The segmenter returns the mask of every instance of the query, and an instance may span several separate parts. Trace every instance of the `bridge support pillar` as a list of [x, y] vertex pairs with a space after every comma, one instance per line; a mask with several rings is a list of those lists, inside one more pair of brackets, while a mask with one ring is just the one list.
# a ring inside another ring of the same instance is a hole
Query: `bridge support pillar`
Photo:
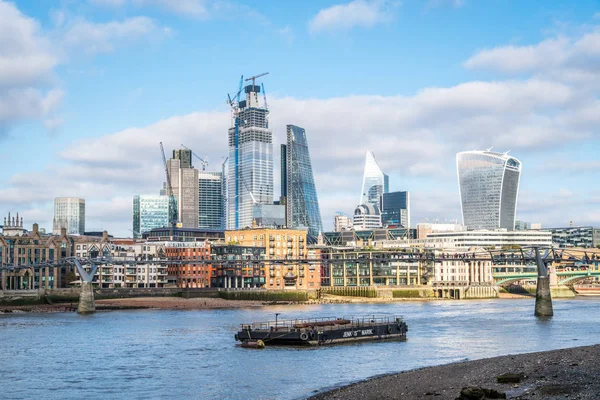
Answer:
[[550, 286], [550, 278], [547, 267], [539, 252], [539, 248], [535, 248], [536, 262], [537, 263], [538, 275], [536, 291], [535, 316], [542, 317], [548, 317], [553, 316], [553, 310]]
[[79, 300], [78, 308], [77, 312], [80, 314], [87, 314], [95, 312], [95, 305], [93, 288], [91, 283], [83, 281], [81, 284], [81, 290]]

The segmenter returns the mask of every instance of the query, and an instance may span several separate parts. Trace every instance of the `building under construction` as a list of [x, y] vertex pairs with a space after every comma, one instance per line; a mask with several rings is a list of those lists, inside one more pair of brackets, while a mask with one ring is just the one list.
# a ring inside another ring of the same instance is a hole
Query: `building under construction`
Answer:
[[[268, 125], [268, 111], [264, 87], [255, 84], [255, 79], [267, 73], [245, 79], [252, 83], [242, 88], [244, 80], [241, 79], [238, 93], [228, 101], [232, 109], [232, 126], [228, 131], [229, 163], [227, 185], [227, 229], [238, 229], [253, 226], [253, 205], [258, 204], [273, 204], [273, 156], [272, 133]], [[241, 100], [241, 95], [245, 93], [245, 99]], [[263, 95], [260, 100], [261, 91]]]

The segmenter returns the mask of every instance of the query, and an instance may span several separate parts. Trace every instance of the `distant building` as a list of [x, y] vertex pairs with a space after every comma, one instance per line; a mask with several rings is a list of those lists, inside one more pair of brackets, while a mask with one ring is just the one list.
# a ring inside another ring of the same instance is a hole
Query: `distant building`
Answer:
[[285, 173], [285, 179], [282, 178], [282, 190], [285, 189], [286, 224], [288, 228], [306, 228], [310, 236], [316, 238], [323, 229], [316, 189], [305, 130], [299, 126], [287, 125], [287, 145], [282, 147], [282, 159], [285, 157], [285, 164], [282, 160], [282, 177]]
[[2, 227], [2, 236], [24, 236], [27, 234], [27, 230], [23, 226], [23, 217], [19, 218], [19, 214], [17, 212], [16, 217], [11, 217], [10, 211], [7, 217], [4, 218], [4, 223]]
[[513, 230], [515, 226], [515, 219], [519, 184], [522, 166], [520, 161], [506, 154], [484, 151], [465, 151], [457, 154], [457, 167], [463, 224], [469, 229], [496, 229], [501, 228], [509, 230]]
[[369, 204], [360, 204], [355, 210], [353, 220], [353, 228], [356, 230], [366, 230], [378, 228], [382, 227], [381, 214], [377, 205]]
[[268, 109], [259, 100], [260, 86], [252, 84], [246, 86], [242, 91], [247, 96], [234, 107], [232, 126], [228, 131], [229, 163], [227, 182], [228, 186], [227, 195], [227, 229], [240, 229], [253, 226], [253, 204], [273, 204], [273, 157], [272, 132], [268, 124]]
[[265, 247], [230, 245], [215, 245], [211, 247], [211, 257], [213, 261], [214, 275], [211, 276], [210, 287], [227, 288], [259, 288], [265, 285], [266, 281], [265, 274], [265, 269], [260, 267], [265, 258]]
[[133, 195], [133, 233], [135, 238], [141, 238], [143, 233], [156, 228], [169, 227], [169, 196], [151, 195]]
[[360, 204], [370, 204], [379, 207], [380, 197], [383, 194], [389, 192], [389, 179], [387, 175], [383, 173], [378, 164], [372, 151], [367, 151], [366, 156], [363, 179], [360, 202]]
[[515, 220], [515, 230], [538, 230], [542, 229], [542, 224], [540, 223], [531, 223], [524, 221], [517, 220], [516, 222]]
[[426, 238], [429, 234], [433, 233], [444, 232], [455, 232], [464, 231], [467, 229], [462, 225], [458, 224], [446, 223], [418, 223], [416, 227], [417, 231], [417, 238], [422, 239]]
[[193, 168], [192, 161], [192, 151], [188, 149], [181, 149], [177, 150], [173, 150], [173, 155], [172, 159], [175, 159], [180, 160], [180, 167], [183, 168]]
[[380, 199], [381, 220], [383, 226], [389, 226], [410, 228], [410, 193], [407, 191], [396, 191], [398, 192], [383, 193]]
[[353, 227], [353, 222], [351, 218], [346, 215], [342, 213], [338, 213], [334, 218], [334, 230], [335, 232], [339, 232], [347, 230], [351, 230]]
[[425, 240], [449, 239], [454, 242], [452, 247], [462, 251], [466, 251], [473, 248], [498, 249], [514, 246], [518, 246], [522, 247], [529, 246], [537, 246], [548, 247], [552, 246], [552, 233], [548, 231], [509, 231], [502, 229], [496, 230], [483, 230], [455, 232], [444, 232], [430, 233]]
[[600, 246], [600, 229], [589, 226], [582, 227], [549, 228], [547, 230], [551, 232], [553, 244], [561, 248], [579, 247], [586, 248], [594, 248]]
[[199, 195], [198, 228], [217, 229], [224, 230], [224, 206], [223, 181], [223, 176], [221, 172], [211, 172], [199, 171]]
[[181, 242], [192, 242], [199, 241], [203, 242], [206, 241], [211, 242], [223, 240], [224, 236], [224, 230], [203, 229], [197, 228], [179, 228], [165, 227], [163, 228], [156, 228], [142, 234], [143, 239], [146, 239], [150, 242], [160, 242], [164, 241]]
[[73, 197], [56, 197], [54, 203], [53, 235], [60, 235], [62, 227], [67, 229], [67, 234], [74, 235], [83, 235], [85, 231], [85, 199]]
[[186, 150], [178, 150], [173, 153], [179, 157], [183, 157], [183, 160], [175, 158], [167, 160], [167, 166], [170, 176], [171, 185], [173, 192], [166, 194], [175, 196], [177, 207], [177, 214], [178, 220], [184, 228], [198, 228], [199, 198], [199, 173], [197, 169], [192, 167], [186, 160], [187, 156]]

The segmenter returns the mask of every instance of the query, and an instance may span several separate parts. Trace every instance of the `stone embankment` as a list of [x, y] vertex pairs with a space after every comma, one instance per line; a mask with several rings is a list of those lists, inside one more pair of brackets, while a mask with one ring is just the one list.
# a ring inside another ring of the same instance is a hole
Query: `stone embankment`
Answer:
[[479, 360], [462, 362], [377, 377], [351, 385], [339, 388], [310, 397], [311, 400], [368, 400], [405, 399], [450, 400], [458, 399], [479, 400], [494, 398], [502, 398], [524, 400], [542, 399], [547, 400], [570, 399], [598, 399], [600, 395], [600, 362], [600, 345], [526, 354], [512, 355]]

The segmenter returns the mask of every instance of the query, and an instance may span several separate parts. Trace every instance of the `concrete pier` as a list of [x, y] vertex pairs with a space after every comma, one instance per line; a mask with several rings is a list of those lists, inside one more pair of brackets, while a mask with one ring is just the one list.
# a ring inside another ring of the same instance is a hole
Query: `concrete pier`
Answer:
[[87, 314], [95, 312], [95, 305], [93, 288], [91, 283], [83, 281], [81, 284], [81, 290], [79, 300], [77, 313], [81, 314]]
[[548, 273], [548, 269], [544, 261], [539, 252], [539, 248], [535, 248], [535, 253], [538, 272], [538, 275], [536, 291], [535, 316], [542, 317], [549, 317], [553, 316], [553, 310], [550, 286], [550, 277]]

